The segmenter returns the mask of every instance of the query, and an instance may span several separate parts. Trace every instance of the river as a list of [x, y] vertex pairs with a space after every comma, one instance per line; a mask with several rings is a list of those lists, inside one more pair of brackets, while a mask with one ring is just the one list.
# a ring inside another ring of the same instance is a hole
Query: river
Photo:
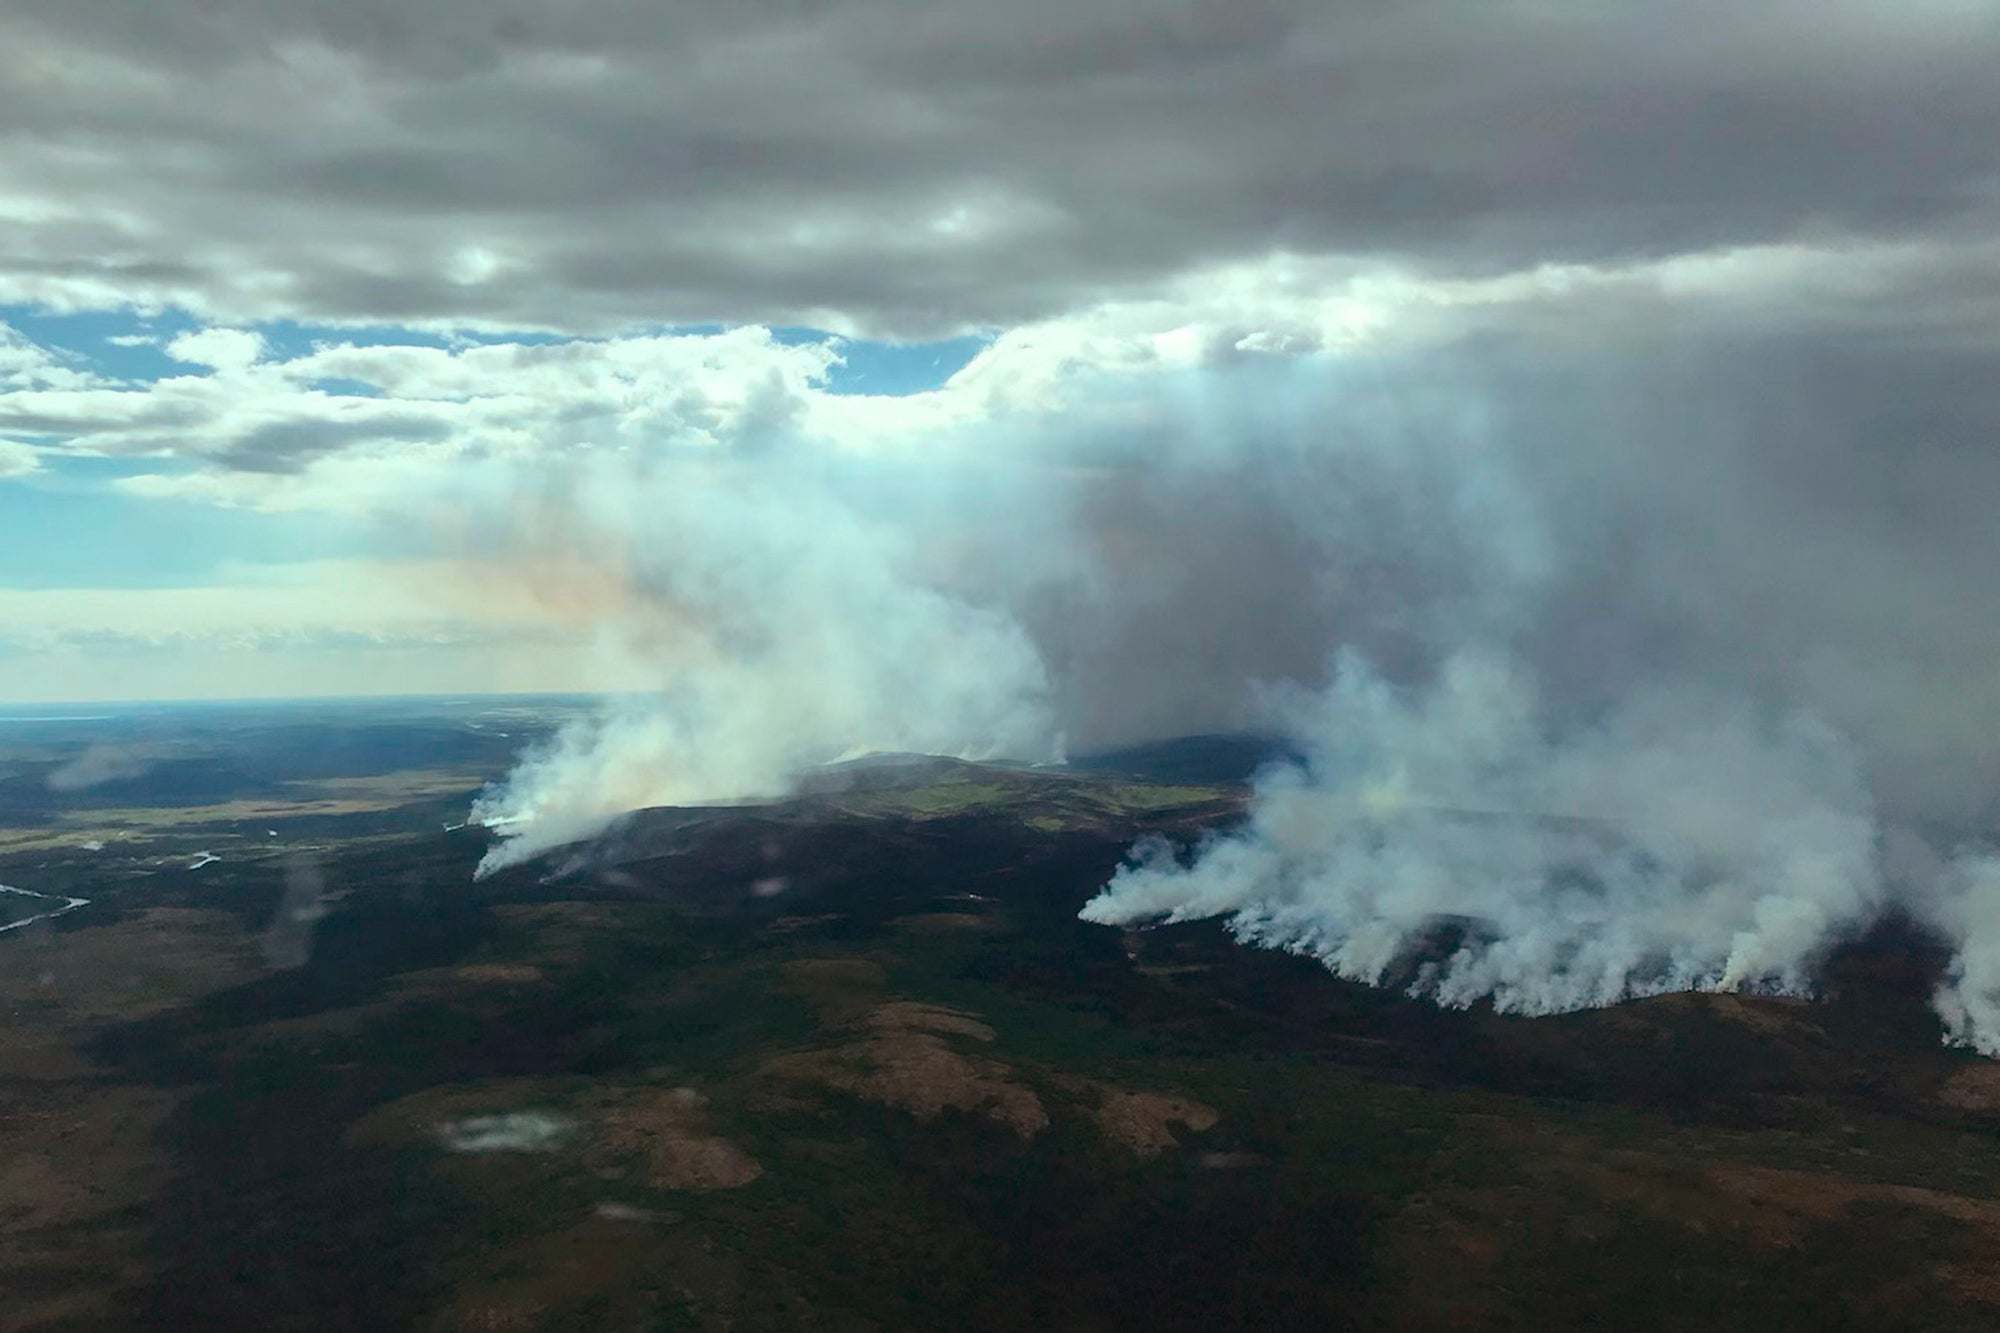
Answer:
[[8, 885], [0, 884], [0, 892], [14, 894], [62, 904], [49, 910], [0, 926], [0, 933], [18, 929], [39, 921], [53, 918], [89, 904], [89, 900], [78, 898], [64, 898], [38, 893]]

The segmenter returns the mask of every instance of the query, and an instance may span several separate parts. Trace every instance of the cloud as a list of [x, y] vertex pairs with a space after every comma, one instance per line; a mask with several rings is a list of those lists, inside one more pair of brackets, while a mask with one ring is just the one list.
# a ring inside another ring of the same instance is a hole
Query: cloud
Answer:
[[1989, 7], [1937, 0], [1890, 14], [1873, 5], [1698, 6], [1668, 22], [1652, 5], [1457, 4], [1416, 10], [1363, 5], [1036, 3], [1000, 11], [965, 0], [927, 7], [919, 23], [895, 0], [732, 5], [724, 15], [593, 1], [553, 9], [452, 1], [414, 11], [376, 2], [340, 10], [296, 0], [159, 3], [140, 17], [114, 0], [28, 0], [9, 9], [0, 202], [13, 239], [0, 272], [0, 298], [71, 308], [180, 305], [226, 322], [289, 319], [613, 332], [640, 322], [756, 322], [901, 336], [1011, 326], [1154, 288], [1193, 268], [1270, 253], [1357, 256], [1438, 276], [1495, 274], [1552, 262], [1622, 265], [1648, 257], [1826, 238], [1949, 246], [1995, 232], [1991, 136], [1967, 131], [2000, 118], [1990, 67], [2000, 27]]
[[840, 340], [781, 338], [753, 325], [716, 333], [650, 333], [553, 343], [503, 340], [443, 347], [377, 337], [253, 359], [255, 334], [216, 328], [180, 336], [174, 346], [233, 365], [225, 374], [171, 376], [150, 383], [26, 382], [0, 393], [0, 434], [102, 455], [165, 454], [209, 463], [205, 471], [133, 478], [128, 490], [272, 508], [366, 503], [367, 474], [392, 490], [408, 485], [408, 471], [566, 451], [731, 447], [795, 431], [850, 450], [925, 447], [1012, 421], [1015, 442], [1079, 412], [1095, 421], [1121, 410], [1135, 427], [1160, 407], [1142, 393], [1117, 405], [1105, 400], [1105, 386], [1253, 362], [1325, 362], [1451, 346], [1473, 339], [1574, 349], [1612, 342], [1640, 355], [1672, 321], [1674, 355], [1726, 338], [1856, 349], [1866, 344], [1929, 349], [1978, 365], [1996, 354], [2000, 285], [1982, 281], [1987, 268], [2000, 271], [2000, 249], [1983, 242], [1954, 257], [1965, 271], [1948, 275], [1922, 246], [1783, 245], [1641, 261], [1626, 266], [1550, 265], [1489, 277], [1439, 280], [1332, 259], [1279, 258], [1231, 263], [1184, 274], [1145, 297], [1102, 302], [1002, 332], [940, 390], [895, 399], [829, 392], [826, 377], [842, 356]]
[[[87, 383], [0, 392], [0, 438], [57, 439], [68, 452], [103, 455], [168, 455], [211, 462], [211, 474], [178, 483], [183, 492], [243, 502], [340, 507], [341, 493], [314, 464], [338, 455], [361, 471], [374, 464], [438, 467], [557, 450], [585, 451], [651, 447], [719, 447], [774, 431], [808, 407], [836, 354], [827, 342], [786, 344], [764, 329], [748, 328], [710, 335], [662, 335], [555, 344], [504, 343], [444, 349], [421, 345], [324, 345], [290, 357], [256, 359], [261, 340], [237, 330], [205, 330], [176, 338], [174, 355], [217, 367], [217, 374], [173, 376], [141, 384]], [[161, 495], [175, 486], [147, 478], [132, 489]], [[301, 485], [272, 481], [288, 475], [302, 477]]]
[[22, 390], [48, 388], [76, 388], [93, 384], [97, 379], [73, 356], [66, 356], [38, 344], [4, 322], [0, 322], [0, 395]]
[[224, 328], [206, 328], [174, 336], [164, 347], [168, 355], [181, 362], [203, 366], [219, 371], [239, 371], [255, 363], [264, 353], [263, 339], [254, 331]]
[[39, 466], [39, 458], [36, 451], [24, 444], [0, 440], [0, 480], [25, 475], [36, 471]]

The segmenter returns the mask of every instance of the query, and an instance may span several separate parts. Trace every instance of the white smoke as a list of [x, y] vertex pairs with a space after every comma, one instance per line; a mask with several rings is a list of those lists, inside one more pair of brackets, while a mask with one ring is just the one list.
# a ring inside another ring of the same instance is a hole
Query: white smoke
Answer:
[[[1763, 437], [1764, 404], [1702, 397], [1654, 422], [1614, 397], [1610, 416], [1532, 376], [1511, 388], [1517, 410], [1476, 425], [1457, 451], [1435, 446], [1466, 423], [1422, 413], [1407, 434], [1433, 443], [1401, 465], [1448, 466], [1479, 502], [1438, 503], [1444, 489], [1401, 483], [1395, 493], [1420, 501], [1409, 520], [1375, 532], [1357, 549], [1319, 548], [1335, 578], [1392, 572], [1390, 597], [1346, 606], [1326, 624], [1335, 665], [1325, 685], [1276, 689], [1277, 717], [1306, 760], [1262, 777], [1247, 827], [1207, 841], [1186, 863], [1150, 839], [1081, 914], [1112, 925], [1222, 917], [1242, 942], [1308, 954], [1341, 976], [1463, 1006], [1488, 998], [1504, 1012], [1550, 1013], [1684, 988], [1808, 992], [1824, 955], [1895, 906], [1946, 937], [1956, 953], [1936, 1002], [1949, 1039], [2000, 1055], [2000, 858], [1979, 849], [1992, 796], [2000, 693], [1972, 652], [1995, 649], [1992, 622], [1967, 620], [1963, 559], [1992, 544], [1978, 517], [1936, 506], [1937, 532], [1910, 532], [1906, 497], [1867, 492], [1877, 447], [1843, 422], [1791, 422]], [[1391, 666], [1382, 651], [1388, 621], [1420, 627]]]
[[1083, 910], [1084, 919], [1111, 924], [1227, 915], [1239, 939], [1308, 954], [1346, 978], [1379, 984], [1445, 920], [1463, 922], [1463, 938], [1447, 956], [1425, 962], [1411, 989], [1455, 1006], [1490, 996], [1501, 1010], [1543, 1014], [1669, 990], [1754, 987], [1793, 992], [1809, 987], [1811, 962], [1842, 931], [1878, 905], [1872, 803], [1849, 746], [1808, 717], [1749, 718], [1722, 703], [1661, 695], [1637, 697], [1595, 723], [1552, 738], [1531, 685], [1507, 659], [1467, 653], [1450, 659], [1435, 682], [1423, 690], [1392, 688], [1354, 657], [1342, 662], [1333, 688], [1292, 720], [1307, 761], [1265, 778], [1249, 828], [1213, 842], [1187, 867], [1152, 845]]
[[[1251, 418], [1240, 438], [1149, 386], [1135, 419], [1132, 383], [1097, 381], [1099, 401], [1120, 404], [1114, 428], [1063, 428], [1044, 418], [1006, 432], [856, 456], [779, 422], [756, 447], [718, 447], [570, 461], [503, 484], [487, 561], [600, 631], [605, 652], [636, 664], [656, 685], [567, 728], [477, 801], [471, 818], [501, 835], [479, 867], [482, 876], [591, 835], [634, 808], [780, 797], [810, 768], [857, 752], [901, 751], [1037, 761], [1059, 758], [1071, 727], [1092, 741], [1117, 736], [1138, 700], [1137, 732], [1244, 722], [1243, 699], [1273, 661], [1275, 606], [1244, 591], [1286, 567], [1316, 591], [1317, 609], [1294, 616], [1284, 661], [1302, 661], [1297, 644], [1323, 644], [1332, 616], [1368, 622], [1404, 648], [1482, 614], [1474, 603], [1519, 580], [1538, 556], [1502, 477], [1457, 432], [1413, 440], [1386, 420], [1320, 437], [1257, 415], [1273, 402], [1265, 372], [1235, 390]], [[1161, 636], [1201, 647], [1195, 666]], [[1420, 585], [1427, 602], [1399, 604], [1399, 589]]]
[[1009, 616], [937, 586], [943, 554], [920, 543], [910, 523], [892, 524], [851, 494], [853, 482], [803, 460], [717, 457], [650, 472], [621, 465], [592, 468], [576, 478], [555, 507], [550, 540], [591, 542], [616, 550], [586, 583], [607, 639], [605, 651], [625, 654], [653, 673], [659, 688], [573, 725], [524, 759], [505, 785], [482, 794], [472, 816], [503, 836], [480, 863], [483, 876], [594, 832], [621, 813], [645, 807], [781, 796], [807, 769], [858, 751], [914, 751], [972, 758], [1052, 759], [1058, 746], [1043, 667], [1028, 637]]
[[154, 758], [133, 747], [101, 743], [92, 745], [49, 773], [45, 781], [50, 791], [73, 792], [112, 782], [125, 781], [145, 775], [154, 765]]
[[[2000, 622], [1965, 615], [2000, 538], [1965, 496], [2000, 477], [1961, 453], [1905, 457], [1938, 493], [1884, 487], [1876, 429], [1817, 381], [1790, 385], [1694, 355], [1645, 372], [1541, 345], [1528, 357], [1439, 353], [1232, 363], [1120, 383], [919, 450], [856, 456], [816, 446], [781, 421], [774, 444], [571, 467], [504, 524], [516, 561], [605, 634], [606, 650], [644, 664], [658, 687], [562, 734], [481, 800], [474, 816], [502, 834], [482, 874], [584, 836], [634, 807], [778, 796], [818, 763], [870, 749], [1041, 759], [1059, 749], [1279, 720], [1308, 758], [1260, 784], [1250, 825], [1181, 863], [1151, 844], [1084, 911], [1103, 923], [1224, 916], [1244, 942], [1306, 952], [1348, 978], [1404, 984], [1442, 1003], [1544, 1013], [1684, 987], [1806, 992], [1826, 951], [1896, 907], [1947, 936], [1957, 956], [1938, 1004], [1951, 1038], [2000, 1052], [2000, 879], [1978, 849], [2000, 772]], [[1883, 848], [1900, 840], [1925, 849], [1885, 870]]]
[[326, 904], [324, 869], [319, 859], [309, 852], [288, 857], [285, 869], [285, 883], [282, 898], [262, 937], [262, 950], [267, 964], [278, 969], [298, 968], [310, 961], [314, 935], [319, 924], [330, 912]]
[[1949, 1041], [1974, 1047], [1987, 1055], [2000, 1055], [2000, 857], [1988, 852], [1968, 852], [1946, 865], [1926, 896], [1929, 922], [1957, 945], [1945, 979], [1934, 999]]

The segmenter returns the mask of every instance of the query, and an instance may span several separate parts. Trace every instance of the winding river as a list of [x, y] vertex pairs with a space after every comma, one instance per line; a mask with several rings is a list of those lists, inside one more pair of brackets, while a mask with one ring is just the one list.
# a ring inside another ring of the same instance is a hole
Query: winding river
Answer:
[[89, 905], [89, 900], [78, 898], [63, 898], [0, 884], [0, 892], [24, 896], [62, 904], [49, 910], [0, 926], [0, 933], [15, 930], [41, 920], [51, 919], [81, 907]]

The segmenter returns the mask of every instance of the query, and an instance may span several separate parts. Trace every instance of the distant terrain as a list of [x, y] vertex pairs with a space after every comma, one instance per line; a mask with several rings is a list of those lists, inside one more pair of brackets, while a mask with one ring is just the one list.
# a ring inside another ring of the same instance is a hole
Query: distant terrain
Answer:
[[0, 883], [52, 897], [0, 903], [0, 925], [72, 896], [90, 904], [0, 937], [0, 1329], [787, 1329], [1992, 1328], [2000, 1312], [2000, 1066], [1943, 1048], [1925, 999], [1940, 958], [1893, 923], [1827, 960], [1821, 1001], [1685, 994], [1547, 1020], [1450, 1011], [1336, 980], [1308, 960], [1237, 947], [1214, 922], [1121, 932], [1075, 919], [1139, 835], [1189, 842], [1242, 816], [1249, 774], [1276, 751], [1254, 739], [1197, 737], [1046, 770], [900, 756], [831, 768], [776, 804], [634, 813], [600, 839], [473, 884], [486, 833], [457, 825], [476, 790], [579, 705], [570, 699], [247, 709], [0, 724]]

